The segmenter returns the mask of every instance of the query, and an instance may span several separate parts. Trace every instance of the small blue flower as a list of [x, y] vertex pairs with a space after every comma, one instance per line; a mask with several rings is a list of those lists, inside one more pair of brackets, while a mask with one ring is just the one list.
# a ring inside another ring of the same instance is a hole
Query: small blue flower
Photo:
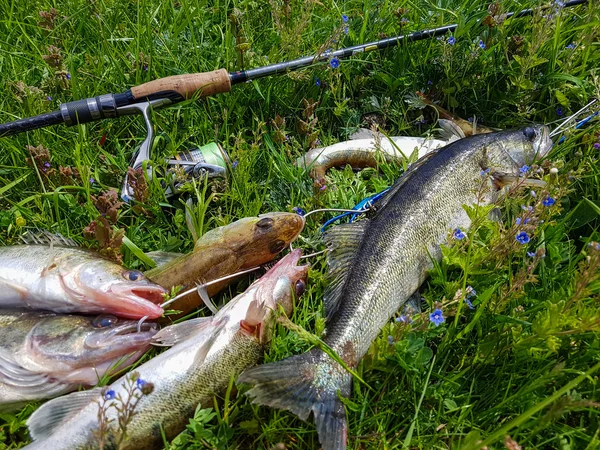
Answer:
[[536, 253], [534, 252], [527, 252], [527, 256], [531, 258], [535, 257]]
[[531, 220], [530, 218], [525, 218], [523, 222], [524, 224], [528, 224]]
[[95, 179], [92, 177], [91, 176], [89, 180], [90, 184], [94, 184], [95, 183]]
[[523, 165], [519, 170], [521, 176], [525, 176], [526, 174], [530, 169], [530, 167], [526, 165]]
[[549, 207], [555, 204], [556, 203], [555, 199], [549, 196], [547, 196], [542, 202], [544, 206]]
[[428, 80], [427, 82], [427, 86], [428, 84], [429, 86], [433, 85], [433, 82], [430, 80]]
[[558, 117], [562, 117], [563, 113], [563, 111], [562, 107], [558, 107], [556, 110], [556, 113]]
[[470, 285], [466, 287], [466, 294], [467, 298], [471, 298], [476, 296], [477, 294], [476, 290], [471, 286]]
[[146, 384], [146, 381], [140, 378], [139, 377], [136, 381], [136, 384], [138, 389], [142, 389]]
[[349, 17], [348, 16], [344, 14], [343, 16], [342, 14], [342, 20], [345, 24], [346, 23], [349, 21]]
[[340, 64], [340, 60], [337, 58], [332, 58], [329, 64], [333, 69], [337, 69], [338, 68]]
[[523, 205], [521, 206], [522, 210], [527, 211], [533, 211], [533, 207], [531, 206], [527, 206]]
[[515, 219], [515, 221], [516, 225], [520, 225], [522, 223], [522, 219], [519, 217]]
[[238, 165], [239, 164], [238, 160], [235, 160], [232, 164], [232, 169], [235, 169]]
[[491, 169], [490, 168], [486, 168], [488, 169], [482, 170], [480, 171], [480, 175], [483, 176], [488, 175], [490, 173]]
[[576, 45], [573, 43], [572, 43], [568, 45], [564, 48], [571, 50], [575, 49]]
[[454, 45], [456, 41], [456, 40], [452, 35], [449, 39], [448, 37], [447, 43], [450, 45]]
[[394, 320], [398, 323], [412, 323], [412, 318], [409, 316], [402, 315], [398, 317]]
[[443, 313], [441, 309], [435, 309], [429, 316], [430, 321], [434, 323], [436, 327], [445, 322], [445, 317], [444, 319]]
[[390, 335], [388, 337], [388, 344], [391, 345], [394, 343], [394, 337]]
[[51, 167], [51, 163], [49, 162], [45, 162], [44, 165], [44, 167], [49, 168]]
[[315, 83], [316, 86], [319, 87], [321, 86], [321, 80], [318, 78], [316, 78]]
[[459, 228], [456, 228], [453, 233], [454, 238], [460, 240], [464, 239], [466, 236], [463, 231]]
[[349, 33], [349, 26], [345, 25], [347, 26], [344, 26], [343, 30], [344, 34], [348, 35]]
[[52, 101], [52, 97], [51, 96], [47, 96], [46, 98], [48, 101]]
[[306, 214], [306, 211], [299, 207], [295, 207], [293, 208], [292, 208], [294, 212], [296, 212], [298, 215], [303, 216]]
[[595, 150], [599, 150], [600, 148], [600, 143], [594, 143], [594, 145], [593, 146]]
[[464, 301], [472, 311], [474, 309], [476, 308], [474, 306], [469, 298], [465, 298]]
[[116, 395], [114, 390], [107, 390], [104, 396], [105, 401], [106, 400], [112, 400], [115, 398], [115, 394]]
[[480, 40], [478, 45], [480, 45], [478, 46], [482, 49], [485, 49], [486, 47], [485, 43], [481, 40]]
[[530, 242], [530, 238], [528, 234], [526, 232], [522, 231], [516, 235], [516, 239], [520, 244], [524, 245]]
[[71, 80], [71, 76], [70, 73], [67, 73], [66, 75], [66, 79], [69, 80]]

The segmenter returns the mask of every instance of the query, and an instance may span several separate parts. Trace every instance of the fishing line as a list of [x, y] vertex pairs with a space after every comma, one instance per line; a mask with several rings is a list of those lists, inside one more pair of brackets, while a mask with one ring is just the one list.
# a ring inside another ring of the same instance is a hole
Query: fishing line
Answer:
[[[194, 292], [197, 292], [198, 290], [229, 279], [264, 268], [263, 266], [258, 266], [253, 268], [241, 271], [201, 284], [196, 285], [196, 287], [187, 290], [183, 292], [178, 294], [174, 297], [165, 302], [160, 305], [163, 308], [184, 297]], [[142, 324], [150, 317], [148, 316], [144, 316], [139, 320], [138, 325], [138, 332], [140, 332]]]
[[597, 99], [593, 100], [578, 111], [572, 115], [566, 118], [563, 123], [556, 127], [549, 135], [549, 137], [552, 137], [558, 134], [561, 129], [571, 120], [576, 117], [580, 114], [588, 109], [592, 105], [597, 102]]

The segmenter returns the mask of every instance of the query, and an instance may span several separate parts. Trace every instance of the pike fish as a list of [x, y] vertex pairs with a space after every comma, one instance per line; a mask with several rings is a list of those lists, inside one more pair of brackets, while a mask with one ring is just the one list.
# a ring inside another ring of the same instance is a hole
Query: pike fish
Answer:
[[27, 402], [60, 395], [77, 389], [81, 386], [95, 386], [101, 377], [128, 366], [137, 360], [150, 345], [151, 339], [157, 331], [155, 324], [143, 323], [141, 332], [137, 332], [137, 321], [120, 320], [111, 315], [89, 317], [17, 310], [0, 310], [0, 411], [17, 408]]
[[[173, 347], [135, 369], [141, 379], [154, 385], [152, 392], [141, 397], [127, 431], [127, 438], [120, 450], [163, 449], [162, 430], [169, 441], [184, 429], [199, 403], [206, 407], [213, 404], [213, 396], [225, 390], [231, 378], [236, 377], [245, 369], [257, 363], [272, 332], [279, 305], [288, 314], [292, 312], [294, 297], [304, 290], [308, 266], [297, 266], [302, 251], [298, 249], [288, 254], [243, 293], [234, 298], [214, 316], [190, 320], [164, 328], [153, 339], [158, 342]], [[103, 389], [97, 389], [75, 393], [50, 401], [34, 412], [27, 423], [34, 442], [25, 448], [29, 450], [40, 449], [64, 450], [95, 449], [99, 446], [93, 432], [98, 428], [99, 403]], [[114, 448], [117, 410], [113, 407], [106, 409], [107, 418], [115, 420], [109, 426], [107, 448]], [[109, 387], [115, 398], [128, 398], [124, 376]]]
[[17, 245], [0, 247], [0, 308], [25, 308], [47, 310], [57, 313], [87, 313], [92, 314], [109, 313], [125, 318], [139, 319], [145, 316], [156, 318], [163, 314], [163, 309], [158, 305], [162, 303], [165, 289], [147, 280], [141, 272], [127, 269], [103, 258], [92, 251], [75, 247], [36, 245]]
[[[478, 135], [462, 139], [432, 152], [413, 165], [397, 182], [379, 203], [377, 211], [372, 218], [332, 228], [325, 236], [331, 280], [324, 297], [327, 320], [325, 341], [349, 367], [355, 369], [386, 322], [405, 303], [424, 281], [427, 273], [433, 266], [432, 259], [441, 260], [441, 245], [452, 228], [468, 229], [471, 221], [462, 206], [477, 204], [477, 193], [485, 182], [489, 185], [489, 202], [494, 195], [495, 183], [480, 172], [490, 168], [490, 173], [501, 177], [507, 174], [519, 176], [519, 168], [546, 154], [552, 145], [546, 126], [530, 126], [523, 129]], [[342, 450], [347, 446], [347, 425], [344, 407], [338, 396], [350, 397], [352, 375], [320, 349], [316, 348], [307, 353], [250, 369], [241, 375], [238, 382], [254, 385], [248, 392], [255, 403], [288, 410], [305, 420], [313, 413], [323, 450]]]
[[[192, 252], [175, 258], [161, 266], [146, 272], [147, 278], [169, 290], [175, 286], [183, 286], [183, 290], [192, 287], [199, 282], [207, 282], [267, 263], [297, 238], [304, 226], [304, 218], [296, 213], [273, 212], [253, 217], [244, 218], [227, 225], [210, 230], [198, 239]], [[187, 313], [202, 305], [202, 300], [197, 292], [193, 292], [172, 304], [171, 308]], [[216, 294], [234, 280], [228, 280], [209, 286], [207, 290], [208, 297]], [[170, 255], [160, 254], [161, 259], [170, 259]]]

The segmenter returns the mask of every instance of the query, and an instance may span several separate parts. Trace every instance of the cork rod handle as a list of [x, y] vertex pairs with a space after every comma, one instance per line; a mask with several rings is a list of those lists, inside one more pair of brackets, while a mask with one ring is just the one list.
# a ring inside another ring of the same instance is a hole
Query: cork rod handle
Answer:
[[197, 95], [201, 97], [205, 97], [220, 93], [229, 92], [231, 89], [231, 84], [228, 72], [224, 69], [220, 69], [215, 71], [193, 74], [175, 75], [151, 81], [135, 87], [131, 88], [131, 92], [136, 100], [152, 96], [159, 93], [166, 92], [177, 92], [183, 99], [190, 99]]

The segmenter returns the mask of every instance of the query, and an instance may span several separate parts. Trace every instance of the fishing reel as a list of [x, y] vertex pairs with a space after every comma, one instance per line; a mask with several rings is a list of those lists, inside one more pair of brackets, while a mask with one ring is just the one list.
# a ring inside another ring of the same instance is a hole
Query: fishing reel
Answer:
[[[172, 159], [167, 159], [167, 171], [163, 185], [167, 198], [178, 194], [181, 187], [192, 179], [200, 179], [227, 178], [227, 169], [231, 162], [227, 153], [219, 144], [212, 142], [199, 148], [185, 150], [177, 153]], [[136, 170], [141, 169], [146, 161], [151, 161], [151, 151], [154, 141], [154, 132], [151, 117], [151, 111], [171, 103], [168, 99], [157, 99], [124, 106], [117, 109], [119, 115], [141, 114], [144, 119], [147, 134], [145, 139], [130, 160], [130, 167]], [[125, 177], [121, 191], [121, 197], [123, 201], [128, 202], [135, 198], [128, 172]], [[147, 163], [146, 168], [147, 175], [150, 180], [153, 175], [152, 167]]]

